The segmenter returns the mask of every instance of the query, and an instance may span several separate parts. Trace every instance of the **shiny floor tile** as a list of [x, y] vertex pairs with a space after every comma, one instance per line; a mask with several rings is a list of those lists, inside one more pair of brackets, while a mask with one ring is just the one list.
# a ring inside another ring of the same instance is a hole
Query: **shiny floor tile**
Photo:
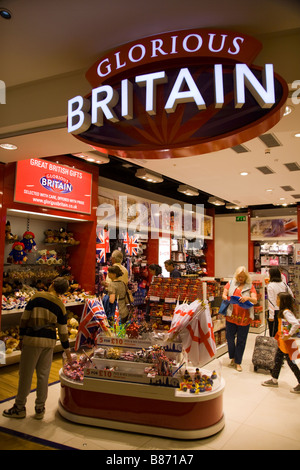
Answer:
[[206, 368], [221, 371], [226, 383], [223, 398], [223, 403], [225, 418], [225, 428], [217, 434], [208, 438], [195, 440], [181, 440], [134, 433], [129, 433], [80, 425], [68, 421], [61, 417], [57, 410], [60, 388], [60, 383], [49, 386], [49, 393], [45, 416], [42, 421], [38, 421], [33, 418], [35, 393], [31, 393], [28, 398], [27, 409], [27, 417], [22, 420], [7, 419], [2, 416], [2, 410], [13, 405], [13, 400], [5, 402], [0, 404], [0, 427], [5, 428], [36, 437], [47, 442], [53, 442], [76, 449], [85, 450], [225, 450], [285, 449], [300, 450], [300, 395], [291, 394], [290, 389], [297, 384], [295, 378], [287, 365], [282, 368], [278, 389], [271, 389], [261, 386], [261, 382], [269, 378], [269, 374], [264, 372], [254, 372], [251, 360], [256, 336], [255, 334], [249, 334], [243, 362], [243, 372], [239, 372], [228, 366], [229, 359], [227, 354], [209, 364]]

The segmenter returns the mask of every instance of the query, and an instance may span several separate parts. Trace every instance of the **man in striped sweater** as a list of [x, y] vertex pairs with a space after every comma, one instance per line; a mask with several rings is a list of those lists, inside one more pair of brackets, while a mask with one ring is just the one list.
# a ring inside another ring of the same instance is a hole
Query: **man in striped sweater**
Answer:
[[50, 286], [47, 292], [40, 292], [34, 295], [27, 305], [22, 315], [20, 323], [20, 331], [21, 355], [19, 371], [19, 384], [14, 406], [10, 409], [4, 411], [2, 416], [14, 418], [23, 418], [27, 415], [25, 406], [28, 394], [30, 393], [33, 373], [36, 369], [37, 381], [37, 385], [35, 407], [35, 419], [42, 419], [45, 412], [45, 404], [48, 393], [48, 382], [53, 356], [53, 351], [56, 344], [56, 328], [58, 329], [58, 333], [62, 346], [66, 353], [68, 361], [71, 362], [71, 356], [68, 337], [66, 309], [59, 296], [63, 294], [68, 290], [69, 284], [65, 278], [57, 277]]

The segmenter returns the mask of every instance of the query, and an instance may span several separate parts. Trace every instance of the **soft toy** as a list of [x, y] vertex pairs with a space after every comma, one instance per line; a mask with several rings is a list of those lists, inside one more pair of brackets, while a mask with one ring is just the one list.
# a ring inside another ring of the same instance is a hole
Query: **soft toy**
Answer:
[[62, 226], [59, 230], [59, 243], [67, 243], [67, 233], [65, 228], [63, 227]]
[[12, 249], [13, 250], [9, 253], [8, 262], [11, 263], [18, 264], [22, 264], [27, 261], [24, 244], [18, 241], [13, 244]]
[[24, 245], [25, 251], [27, 252], [31, 252], [33, 248], [35, 251], [36, 249], [36, 243], [34, 239], [35, 237], [34, 233], [29, 231], [25, 231], [23, 235], [23, 239], [21, 241]]
[[45, 234], [45, 243], [54, 243], [54, 231], [50, 229], [49, 229], [44, 232]]
[[52, 264], [62, 264], [63, 260], [60, 258], [61, 259], [57, 259], [57, 252], [54, 250], [50, 250], [48, 253], [47, 264], [51, 265]]
[[10, 222], [8, 221], [6, 222], [5, 233], [5, 239], [8, 241], [16, 241], [18, 238], [18, 236], [11, 233], [11, 229]]
[[39, 250], [38, 253], [40, 256], [36, 259], [36, 263], [39, 264], [46, 264], [47, 262], [47, 256], [48, 252], [45, 248], [45, 250]]
[[72, 232], [67, 232], [66, 239], [68, 244], [75, 245], [81, 244], [80, 243], [80, 242], [76, 240], [75, 240], [74, 236]]

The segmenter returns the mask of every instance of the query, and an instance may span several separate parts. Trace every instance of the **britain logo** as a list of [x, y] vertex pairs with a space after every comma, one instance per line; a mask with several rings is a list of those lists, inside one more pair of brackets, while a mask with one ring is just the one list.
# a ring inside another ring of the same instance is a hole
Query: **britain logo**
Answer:
[[43, 187], [43, 188], [56, 193], [63, 194], [67, 194], [72, 192], [73, 188], [73, 187], [69, 180], [61, 176], [49, 174], [47, 174], [40, 179], [40, 183]]

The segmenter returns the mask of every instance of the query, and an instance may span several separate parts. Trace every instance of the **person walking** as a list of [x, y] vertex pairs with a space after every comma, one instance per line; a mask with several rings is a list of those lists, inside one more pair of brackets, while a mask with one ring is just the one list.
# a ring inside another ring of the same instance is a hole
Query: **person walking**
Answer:
[[299, 322], [293, 312], [293, 302], [294, 300], [292, 295], [286, 292], [280, 292], [277, 297], [277, 305], [279, 309], [278, 316], [278, 330], [275, 336], [278, 343], [278, 347], [275, 358], [275, 364], [271, 374], [271, 379], [262, 383], [263, 386], [270, 387], [278, 387], [278, 379], [283, 363], [284, 358], [286, 358], [287, 363], [294, 374], [298, 382], [298, 385], [290, 390], [293, 393], [300, 394], [300, 370], [295, 361], [300, 358], [300, 354], [297, 345], [296, 341], [292, 338], [300, 326]]
[[268, 306], [268, 319], [269, 333], [270, 337], [274, 337], [278, 330], [278, 316], [279, 308], [277, 305], [277, 297], [280, 292], [286, 292], [293, 296], [293, 294], [289, 286], [283, 281], [281, 273], [279, 267], [270, 267], [269, 272], [270, 279], [267, 286]]
[[242, 372], [242, 367], [241, 365], [251, 322], [254, 318], [254, 308], [244, 308], [243, 305], [247, 300], [255, 304], [257, 303], [257, 294], [255, 288], [252, 283], [249, 273], [243, 265], [237, 268], [232, 280], [225, 285], [222, 296], [223, 300], [230, 300], [230, 296], [237, 296], [239, 299], [239, 304], [230, 304], [227, 309], [226, 318], [226, 337], [228, 345], [229, 358], [231, 359], [230, 365], [236, 368], [237, 371]]
[[66, 310], [62, 301], [59, 297], [67, 291], [69, 287], [69, 283], [64, 277], [57, 277], [50, 286], [47, 292], [39, 292], [33, 296], [26, 306], [20, 321], [21, 355], [19, 369], [19, 379], [18, 390], [13, 407], [3, 411], [3, 416], [10, 418], [26, 418], [26, 406], [27, 398], [30, 392], [34, 370], [36, 370], [37, 380], [35, 407], [35, 419], [43, 419], [45, 410], [45, 404], [48, 393], [48, 382], [53, 356], [53, 350], [56, 344], [56, 327], [63, 348], [66, 354], [68, 362], [72, 362], [68, 338], [67, 319]]

